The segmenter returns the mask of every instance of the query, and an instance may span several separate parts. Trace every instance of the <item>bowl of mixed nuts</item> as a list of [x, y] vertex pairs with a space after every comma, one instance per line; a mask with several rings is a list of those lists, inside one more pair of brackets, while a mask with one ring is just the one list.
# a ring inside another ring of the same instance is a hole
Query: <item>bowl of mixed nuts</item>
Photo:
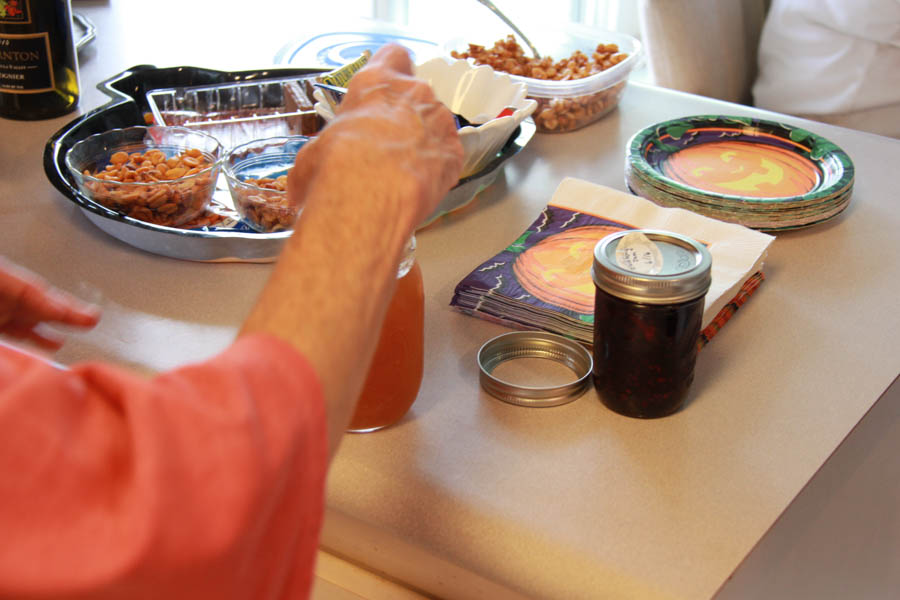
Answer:
[[305, 136], [296, 135], [266, 138], [241, 144], [229, 151], [223, 163], [223, 169], [234, 206], [244, 222], [256, 231], [266, 233], [291, 230], [301, 210], [300, 199], [288, 197], [287, 188], [288, 174], [300, 149], [310, 139]]
[[618, 104], [630, 73], [643, 57], [641, 43], [634, 37], [624, 33], [601, 30], [591, 27], [570, 23], [563, 27], [541, 29], [529, 36], [542, 56], [538, 59], [521, 46], [512, 34], [498, 40], [491, 45], [481, 45], [459, 38], [449, 41], [444, 47], [453, 58], [468, 60], [477, 65], [487, 64], [497, 71], [508, 73], [513, 80], [524, 82], [527, 87], [527, 96], [537, 101], [538, 105], [532, 116], [538, 132], [553, 133], [573, 131], [596, 121], [614, 109]]
[[65, 161], [82, 194], [94, 202], [128, 217], [157, 225], [180, 227], [204, 213], [213, 195], [225, 148], [216, 138], [202, 132], [180, 127], [150, 126], [135, 126], [111, 130], [89, 136], [73, 145], [66, 154]]

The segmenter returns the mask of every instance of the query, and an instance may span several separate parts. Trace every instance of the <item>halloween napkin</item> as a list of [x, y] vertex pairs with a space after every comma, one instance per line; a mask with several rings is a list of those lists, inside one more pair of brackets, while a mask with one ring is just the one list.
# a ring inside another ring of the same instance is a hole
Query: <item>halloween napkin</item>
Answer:
[[574, 178], [567, 178], [560, 183], [548, 205], [526, 231], [501, 252], [480, 264], [456, 286], [451, 305], [466, 313], [518, 329], [538, 329], [563, 335], [590, 345], [593, 339], [593, 308], [595, 288], [591, 276], [594, 245], [606, 235], [624, 229], [659, 229], [686, 235], [706, 245], [712, 256], [712, 283], [705, 300], [701, 346], [713, 336], [756, 289], [764, 278], [762, 270], [767, 251], [775, 237], [745, 227], [716, 220], [682, 209], [662, 207], [640, 197]]

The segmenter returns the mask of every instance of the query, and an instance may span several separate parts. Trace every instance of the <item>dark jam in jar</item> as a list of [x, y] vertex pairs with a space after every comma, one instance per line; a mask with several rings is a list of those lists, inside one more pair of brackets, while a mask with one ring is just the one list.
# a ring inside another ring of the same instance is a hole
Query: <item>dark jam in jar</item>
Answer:
[[703, 297], [687, 302], [671, 305], [642, 304], [618, 298], [598, 289], [595, 298], [595, 333], [593, 381], [603, 403], [615, 412], [634, 417], [649, 418], [665, 416], [678, 410], [682, 405], [692, 382], [697, 353], [697, 343], [703, 312]]
[[620, 231], [603, 239], [595, 247], [592, 274], [595, 286], [593, 381], [601, 401], [611, 410], [630, 417], [647, 418], [662, 417], [676, 412], [684, 403], [693, 380], [705, 298], [710, 285], [711, 255], [701, 244], [684, 236], [656, 230]]

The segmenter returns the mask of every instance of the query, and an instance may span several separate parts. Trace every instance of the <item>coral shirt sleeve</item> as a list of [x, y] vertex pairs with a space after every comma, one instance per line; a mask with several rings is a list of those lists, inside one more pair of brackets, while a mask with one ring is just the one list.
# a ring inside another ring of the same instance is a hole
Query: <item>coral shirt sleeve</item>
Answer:
[[243, 337], [216, 358], [147, 379], [105, 364], [82, 364], [66, 370], [0, 344], [0, 598], [133, 599], [245, 599], [305, 598], [309, 592], [322, 515], [327, 458], [325, 407], [318, 379], [309, 363], [286, 342], [260, 334]]

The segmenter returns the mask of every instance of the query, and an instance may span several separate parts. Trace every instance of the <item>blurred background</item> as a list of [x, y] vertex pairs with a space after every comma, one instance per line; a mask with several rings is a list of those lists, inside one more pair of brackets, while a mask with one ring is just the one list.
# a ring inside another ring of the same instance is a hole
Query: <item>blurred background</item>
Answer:
[[[643, 61], [630, 75], [631, 80], [900, 138], [900, 4], [895, 0], [861, 0], [857, 3], [808, 0], [556, 0], [495, 0], [495, 4], [527, 34], [571, 22], [632, 35], [643, 44]], [[360, 32], [406, 37], [415, 48], [416, 60], [429, 58], [424, 50], [438, 52], [452, 39], [488, 45], [511, 32], [495, 14], [477, 0], [326, 0], [322, 2], [270, 0], [156, 0], [141, 22], [125, 30], [110, 30], [97, 23], [99, 32], [116, 50], [116, 57], [104, 56], [106, 63], [125, 69], [137, 64], [172, 66], [179, 63], [231, 70], [258, 69], [267, 66], [332, 67], [321, 59], [340, 45], [348, 55], [361, 46], [349, 38]], [[204, 25], [203, 38], [211, 29], [222, 43], [204, 44], [188, 39], [171, 39], [152, 35], [170, 29], [173, 18]], [[130, 0], [72, 0], [73, 7], [106, 7], [99, 19], [120, 22], [113, 15]], [[82, 53], [82, 61], [90, 63], [92, 48]], [[89, 92], [87, 102], [102, 100]]]
[[[324, 4], [316, 11], [337, 20], [344, 19], [350, 14], [386, 21], [420, 30], [446, 34], [447, 31], [465, 31], [472, 28], [473, 20], [495, 18], [488, 9], [475, 0], [463, 0], [450, 3], [431, 0], [346, 0], [329, 4]], [[576, 22], [629, 33], [636, 36], [639, 32], [638, 3], [634, 0], [558, 0], [551, 2], [544, 0], [495, 0], [494, 4], [515, 22], [524, 24], [529, 22], [538, 27], [543, 23]]]

